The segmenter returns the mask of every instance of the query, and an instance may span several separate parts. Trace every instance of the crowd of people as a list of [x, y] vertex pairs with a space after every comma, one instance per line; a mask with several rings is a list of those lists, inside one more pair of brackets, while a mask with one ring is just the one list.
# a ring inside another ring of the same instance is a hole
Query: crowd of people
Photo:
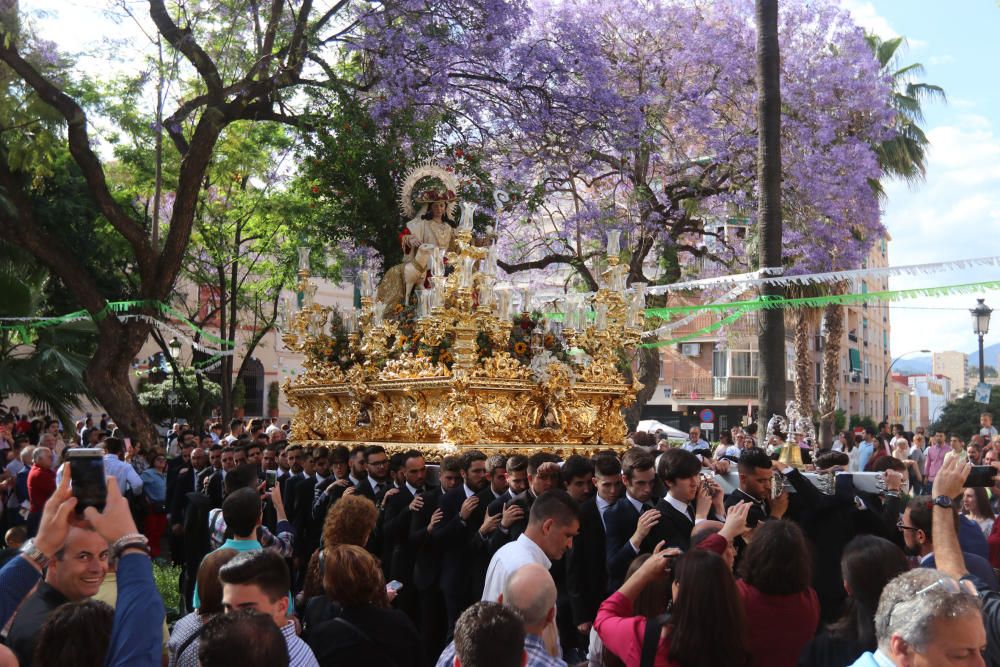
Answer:
[[[4, 476], [6, 549], [0, 555], [0, 621], [6, 629], [0, 665], [282, 665], [495, 666], [624, 665], [630, 667], [951, 665], [1000, 664], [1000, 532], [995, 516], [1000, 486], [964, 488], [971, 464], [1000, 462], [1000, 445], [988, 414], [982, 417], [980, 435], [966, 448], [889, 427], [867, 430], [859, 445], [846, 433], [830, 451], [781, 435], [758, 443], [759, 433], [736, 428], [715, 448], [695, 428], [679, 446], [645, 433], [631, 435], [624, 450], [561, 458], [548, 452], [492, 457], [474, 448], [431, 462], [418, 450], [393, 453], [378, 445], [308, 447], [289, 441], [286, 429], [264, 420], [174, 428], [163, 449], [125, 441], [110, 424], [82, 426], [60, 449], [44, 420], [34, 437], [9, 428], [0, 435], [8, 461]], [[102, 447], [108, 483], [108, 507], [78, 515], [61, 459], [78, 443]], [[878, 492], [862, 490], [849, 475], [838, 475], [833, 493], [824, 493], [799, 471], [780, 462], [782, 447], [800, 446], [810, 467], [822, 471], [866, 470], [882, 473]], [[181, 616], [169, 626], [152, 580], [151, 558], [169, 558], [180, 567]], [[736, 484], [725, 494], [719, 474]]]

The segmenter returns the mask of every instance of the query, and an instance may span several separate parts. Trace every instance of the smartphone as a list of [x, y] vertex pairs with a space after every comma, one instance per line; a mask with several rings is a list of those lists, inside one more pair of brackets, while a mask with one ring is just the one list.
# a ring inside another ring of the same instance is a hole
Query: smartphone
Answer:
[[965, 487], [990, 487], [994, 485], [994, 479], [998, 471], [992, 466], [973, 466], [964, 484]]
[[266, 490], [270, 491], [275, 486], [277, 479], [277, 471], [269, 470], [265, 472], [265, 486]]
[[125, 437], [124, 440], [124, 444], [126, 451], [127, 452], [131, 452], [132, 448], [132, 445], [131, 440], [129, 437]]
[[397, 580], [392, 580], [386, 584], [386, 588], [390, 591], [394, 591], [398, 592], [403, 586], [401, 582]]
[[98, 448], [75, 448], [67, 451], [67, 457], [70, 464], [70, 473], [72, 485], [72, 493], [77, 498], [76, 513], [81, 515], [86, 507], [93, 507], [99, 511], [103, 510], [106, 504], [107, 492], [104, 463], [103, 459], [104, 451]]

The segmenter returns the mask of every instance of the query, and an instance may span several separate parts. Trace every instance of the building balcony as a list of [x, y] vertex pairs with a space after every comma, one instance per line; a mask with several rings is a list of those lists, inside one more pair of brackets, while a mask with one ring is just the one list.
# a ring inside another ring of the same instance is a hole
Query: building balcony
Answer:
[[676, 400], [682, 401], [757, 398], [758, 379], [751, 377], [699, 377], [697, 378], [681, 378], [675, 379], [672, 385], [672, 397]]

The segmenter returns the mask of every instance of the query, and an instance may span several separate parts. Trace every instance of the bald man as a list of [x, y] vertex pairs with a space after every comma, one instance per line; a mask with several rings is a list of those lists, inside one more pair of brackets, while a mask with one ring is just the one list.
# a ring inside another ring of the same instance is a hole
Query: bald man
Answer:
[[[538, 563], [530, 563], [520, 567], [507, 579], [502, 592], [497, 601], [519, 613], [524, 622], [525, 639], [524, 648], [527, 658], [526, 667], [565, 667], [566, 663], [561, 659], [552, 657], [547, 651], [543, 635], [554, 637], [555, 606], [557, 593], [555, 584], [547, 568]], [[444, 650], [435, 667], [450, 667], [454, 664], [455, 646], [454, 641]]]

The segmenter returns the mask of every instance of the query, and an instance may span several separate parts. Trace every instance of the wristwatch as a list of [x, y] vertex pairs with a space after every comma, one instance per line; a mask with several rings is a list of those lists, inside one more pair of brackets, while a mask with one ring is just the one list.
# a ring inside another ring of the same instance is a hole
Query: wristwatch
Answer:
[[953, 503], [953, 499], [950, 497], [945, 495], [941, 495], [934, 498], [933, 502], [936, 506], [948, 509], [952, 507]]
[[125, 550], [134, 548], [142, 550], [148, 555], [150, 551], [148, 544], [148, 538], [141, 534], [137, 533], [131, 533], [121, 537], [112, 544], [110, 549], [112, 558], [118, 559]]
[[20, 552], [28, 559], [36, 564], [40, 569], [45, 569], [51, 560], [36, 547], [34, 539], [29, 539], [21, 547]]

